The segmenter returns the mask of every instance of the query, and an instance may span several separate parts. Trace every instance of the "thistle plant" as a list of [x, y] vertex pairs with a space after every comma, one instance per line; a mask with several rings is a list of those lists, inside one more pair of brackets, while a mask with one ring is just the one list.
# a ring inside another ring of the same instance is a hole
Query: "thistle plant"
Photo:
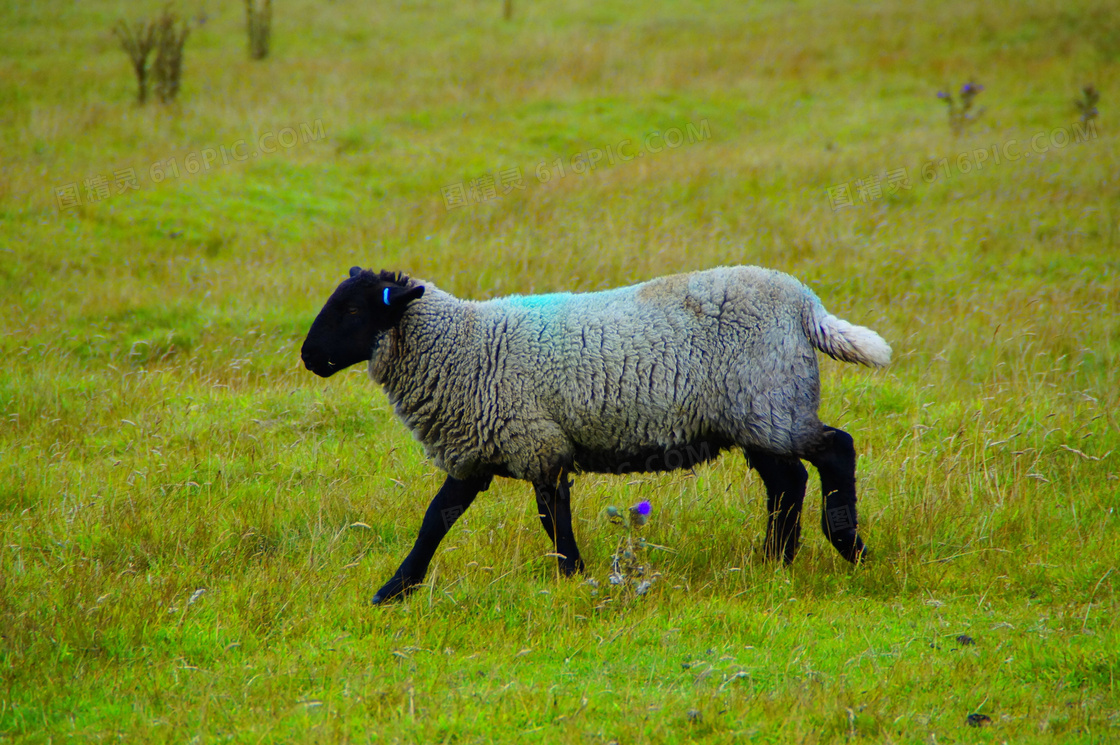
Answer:
[[951, 93], [944, 91], [939, 91], [936, 96], [947, 104], [949, 108], [949, 122], [951, 130], [955, 136], [961, 135], [967, 126], [978, 119], [983, 112], [983, 108], [973, 113], [972, 109], [974, 100], [979, 93], [983, 91], [983, 86], [970, 81], [962, 86], [959, 96], [959, 104], [953, 97]]
[[1087, 123], [1098, 116], [1098, 110], [1096, 106], [1100, 98], [1099, 93], [1093, 85], [1087, 85], [1082, 89], [1083, 98], [1074, 100], [1074, 103], [1080, 112], [1080, 118], [1083, 123]]
[[611, 568], [608, 578], [610, 585], [634, 592], [635, 597], [646, 594], [660, 574], [654, 571], [648, 561], [646, 553], [648, 549], [669, 550], [665, 547], [650, 543], [643, 537], [634, 534], [648, 523], [652, 512], [651, 502], [643, 500], [624, 511], [614, 506], [607, 507], [605, 513], [609, 522], [622, 528], [625, 533], [619, 540], [611, 559]]

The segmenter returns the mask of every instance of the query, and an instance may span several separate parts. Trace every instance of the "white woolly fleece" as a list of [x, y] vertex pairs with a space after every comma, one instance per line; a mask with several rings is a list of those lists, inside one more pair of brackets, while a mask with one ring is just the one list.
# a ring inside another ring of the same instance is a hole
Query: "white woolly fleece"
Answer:
[[497, 474], [537, 482], [555, 476], [559, 468], [609, 472], [641, 470], [641, 460], [691, 448], [749, 447], [783, 455], [803, 455], [818, 443], [824, 429], [818, 418], [819, 376], [815, 348], [844, 361], [883, 366], [889, 361], [891, 348], [874, 332], [828, 315], [814, 293], [787, 274], [756, 267], [726, 267], [666, 277], [605, 292], [506, 297], [483, 302], [459, 300], [426, 282], [424, 296], [408, 306], [399, 325], [378, 338], [368, 367], [372, 379], [383, 385], [397, 413], [440, 468], [457, 478]]

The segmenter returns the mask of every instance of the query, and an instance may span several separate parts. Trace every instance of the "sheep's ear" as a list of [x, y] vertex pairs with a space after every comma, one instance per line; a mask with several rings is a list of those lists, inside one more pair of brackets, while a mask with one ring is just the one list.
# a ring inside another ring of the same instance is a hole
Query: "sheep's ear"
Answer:
[[388, 307], [395, 309], [402, 309], [409, 303], [421, 297], [424, 293], [424, 285], [416, 285], [412, 287], [385, 287], [379, 299], [382, 305]]
[[358, 266], [354, 266], [349, 269], [349, 277], [353, 278], [361, 273], [362, 269]]

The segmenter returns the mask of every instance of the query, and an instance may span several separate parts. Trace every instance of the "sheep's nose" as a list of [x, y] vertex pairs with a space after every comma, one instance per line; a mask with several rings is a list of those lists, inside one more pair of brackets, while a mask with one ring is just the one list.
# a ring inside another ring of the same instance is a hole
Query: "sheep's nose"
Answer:
[[330, 377], [336, 370], [334, 364], [322, 354], [316, 352], [313, 348], [309, 350], [305, 346], [301, 351], [301, 358], [306, 369], [321, 377]]

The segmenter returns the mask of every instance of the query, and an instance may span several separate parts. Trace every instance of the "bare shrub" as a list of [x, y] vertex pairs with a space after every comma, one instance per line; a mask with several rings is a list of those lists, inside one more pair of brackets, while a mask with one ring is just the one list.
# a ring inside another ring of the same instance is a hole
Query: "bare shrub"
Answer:
[[122, 47], [129, 56], [138, 82], [137, 102], [142, 105], [146, 102], [148, 89], [148, 57], [155, 43], [156, 37], [156, 27], [154, 23], [139, 21], [132, 28], [124, 20], [119, 20], [113, 30], [114, 35], [119, 39]]
[[149, 77], [148, 59], [152, 50], [156, 49], [156, 56], [151, 70], [156, 94], [162, 102], [167, 103], [173, 100], [179, 91], [182, 71], [182, 55], [185, 42], [190, 30], [186, 21], [181, 21], [170, 8], [165, 8], [161, 16], [155, 21], [139, 20], [132, 26], [120, 19], [113, 28], [113, 32], [130, 58], [138, 83], [137, 102], [142, 105], [147, 102]]
[[171, 9], [166, 9], [156, 23], [157, 52], [154, 65], [155, 91], [163, 103], [168, 103], [174, 100], [180, 88], [182, 69], [182, 55], [185, 42], [190, 30], [186, 21], [181, 21]]

